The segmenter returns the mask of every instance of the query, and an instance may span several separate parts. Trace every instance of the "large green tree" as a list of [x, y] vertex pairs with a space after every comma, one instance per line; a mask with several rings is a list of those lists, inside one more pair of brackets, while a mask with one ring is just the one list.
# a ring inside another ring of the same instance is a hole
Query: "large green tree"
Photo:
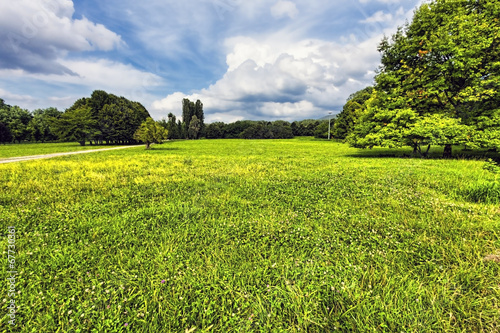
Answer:
[[[451, 156], [451, 145], [460, 143], [467, 144], [471, 147], [500, 148], [500, 113], [499, 109], [500, 95], [500, 2], [481, 0], [436, 0], [418, 7], [411, 23], [400, 29], [391, 39], [385, 38], [378, 47], [382, 57], [382, 65], [376, 78], [376, 86], [360, 123], [349, 137], [351, 144], [361, 147], [370, 147], [376, 145], [393, 146], [412, 145], [418, 152], [422, 145], [437, 144], [445, 146], [445, 156]], [[442, 131], [435, 131], [438, 126]]]
[[140, 103], [128, 100], [124, 97], [119, 97], [101, 90], [97, 90], [92, 93], [91, 98], [82, 98], [76, 101], [66, 112], [71, 112], [77, 109], [86, 108], [90, 109], [90, 113], [89, 117], [93, 120], [93, 127], [88, 141], [98, 143], [131, 143], [135, 142], [133, 137], [135, 132], [142, 122], [150, 117], [149, 113]]
[[90, 107], [83, 106], [78, 108], [67, 111], [58, 118], [51, 118], [51, 127], [61, 140], [72, 140], [77, 141], [80, 145], [84, 146], [86, 142], [95, 136], [97, 129], [96, 130], [97, 121], [92, 118], [92, 111]]

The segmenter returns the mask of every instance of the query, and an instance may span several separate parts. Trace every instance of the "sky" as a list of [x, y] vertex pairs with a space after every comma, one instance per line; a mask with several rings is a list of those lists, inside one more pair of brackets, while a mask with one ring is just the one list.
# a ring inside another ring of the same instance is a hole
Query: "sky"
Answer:
[[31, 110], [56, 106], [60, 111], [70, 107], [77, 99], [90, 96], [93, 90], [101, 90], [142, 103], [154, 119], [166, 118], [170, 112], [180, 118], [183, 97], [204, 102], [205, 122], [221, 121], [228, 123], [240, 120], [288, 120], [317, 119], [340, 111], [349, 95], [371, 84], [381, 60], [376, 47], [384, 36], [390, 36], [407, 21], [411, 21], [415, 9], [423, 0], [175, 0], [72, 0], [0, 0], [0, 96], [8, 104]]

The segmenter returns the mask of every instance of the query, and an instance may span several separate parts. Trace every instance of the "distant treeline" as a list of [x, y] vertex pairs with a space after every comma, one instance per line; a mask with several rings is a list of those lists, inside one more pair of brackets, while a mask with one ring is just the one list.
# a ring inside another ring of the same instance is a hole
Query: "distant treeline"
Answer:
[[54, 132], [50, 125], [51, 119], [60, 117], [63, 113], [55, 108], [39, 109], [30, 112], [17, 106], [12, 106], [5, 104], [4, 100], [0, 98], [0, 143], [31, 141], [38, 141], [42, 142], [58, 140], [58, 136]]
[[40, 109], [30, 112], [17, 106], [6, 105], [0, 98], [0, 143], [30, 141], [34, 142], [59, 141], [76, 141], [83, 145], [87, 142], [98, 144], [107, 143], [137, 143], [133, 137], [136, 130], [150, 116], [148, 111], [139, 103], [130, 101], [124, 98], [98, 90], [93, 92], [90, 98], [81, 98], [63, 113], [55, 108]]
[[[163, 119], [158, 122], [168, 130], [168, 139], [196, 138], [203, 137], [210, 139], [232, 139], [236, 138], [249, 139], [288, 139], [297, 136], [314, 136], [320, 138], [328, 138], [328, 121], [314, 120], [310, 120], [295, 121], [291, 123], [283, 120], [271, 121], [255, 121], [247, 120], [237, 121], [232, 123], [216, 122], [205, 125], [200, 131], [198, 137], [193, 137], [186, 133], [186, 125], [176, 119], [175, 115], [170, 113], [167, 120]], [[334, 119], [332, 120], [331, 125], [333, 130]]]
[[[97, 89], [87, 98], [78, 99], [74, 104], [63, 112], [54, 108], [40, 109], [30, 112], [17, 106], [6, 105], [0, 98], [0, 143], [31, 141], [36, 142], [59, 141], [76, 141], [83, 145], [87, 143], [94, 144], [126, 144], [137, 143], [138, 137], [134, 135], [142, 124], [151, 118], [149, 112], [139, 103]], [[167, 139], [198, 139], [204, 137], [208, 139], [233, 138], [254, 139], [288, 139], [297, 136], [314, 136], [318, 138], [327, 138], [329, 121], [325, 120], [306, 120], [290, 122], [281, 120], [273, 121], [256, 121], [244, 120], [231, 123], [215, 122], [205, 126], [204, 119], [203, 103], [199, 100], [193, 102], [185, 98], [182, 102], [182, 121], [177, 119], [175, 115], [170, 113], [167, 120], [163, 119], [155, 123], [167, 130]], [[335, 120], [330, 121], [332, 137], [333, 137]], [[141, 132], [143, 137], [147, 137], [145, 129], [146, 125]], [[154, 129], [153, 124], [147, 125]]]

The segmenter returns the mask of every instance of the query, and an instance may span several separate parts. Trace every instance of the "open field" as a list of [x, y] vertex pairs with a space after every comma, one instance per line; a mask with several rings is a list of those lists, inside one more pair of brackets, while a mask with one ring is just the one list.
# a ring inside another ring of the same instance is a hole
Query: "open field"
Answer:
[[46, 154], [66, 152], [70, 152], [94, 149], [99, 149], [117, 147], [113, 145], [100, 145], [102, 146], [90, 145], [82, 146], [75, 142], [62, 142], [60, 143], [34, 143], [12, 144], [6, 144], [4, 145], [0, 144], [0, 159], [23, 156], [37, 155]]
[[[492, 165], [480, 160], [417, 159], [373, 156], [379, 154], [391, 155], [395, 151], [379, 150], [364, 152], [339, 143], [300, 138], [291, 140], [213, 140], [169, 142], [147, 151], [140, 148], [111, 151], [0, 165], [0, 244], [7, 258], [7, 226], [15, 226], [16, 243], [15, 268], [19, 273], [16, 280], [16, 332], [186, 332], [329, 332], [337, 331], [368, 332], [500, 331], [500, 263], [482, 260], [487, 255], [500, 254], [500, 175]], [[5, 288], [0, 300], [4, 312], [9, 299]], [[10, 269], [5, 259], [0, 269], [4, 277]], [[7, 327], [8, 316], [1, 315], [0, 327]]]

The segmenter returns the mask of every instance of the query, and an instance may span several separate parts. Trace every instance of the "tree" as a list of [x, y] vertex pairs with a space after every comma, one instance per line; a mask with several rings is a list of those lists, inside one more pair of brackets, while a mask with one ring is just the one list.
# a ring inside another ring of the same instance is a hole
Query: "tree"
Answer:
[[337, 117], [331, 131], [332, 136], [339, 139], [345, 139], [352, 131], [359, 121], [359, 120], [366, 109], [365, 103], [370, 97], [373, 91], [373, 87], [367, 87], [349, 96], [345, 105], [344, 106], [342, 111]]
[[134, 135], [134, 139], [140, 141], [144, 142], [146, 149], [150, 149], [150, 145], [153, 143], [157, 143], [159, 144], [166, 140], [168, 136], [168, 131], [164, 128], [158, 123], [151, 118], [149, 118], [145, 121], [144, 121], [136, 131]]
[[76, 109], [87, 108], [91, 110], [89, 117], [94, 121], [94, 125], [91, 137], [88, 138], [92, 145], [92, 141], [102, 144], [103, 142], [110, 143], [134, 143], [133, 136], [138, 127], [150, 116], [148, 111], [140, 103], [129, 100], [123, 97], [119, 97], [101, 90], [97, 90], [92, 93], [91, 98], [82, 98], [76, 101], [66, 112], [70, 112]]
[[28, 139], [29, 133], [27, 126], [31, 120], [32, 116], [28, 110], [23, 109], [18, 106], [9, 106], [4, 104], [3, 108], [0, 109], [0, 121], [8, 128], [11, 135], [13, 141], [18, 141], [19, 143], [24, 140]]
[[198, 99], [195, 103], [194, 111], [194, 115], [197, 117], [200, 122], [200, 129], [197, 135], [197, 138], [201, 137], [201, 134], [204, 133], [205, 128], [204, 119], [203, 103], [199, 100]]
[[201, 122], [196, 115], [193, 115], [189, 124], [188, 131], [188, 138], [195, 139], [199, 138], [198, 137], [198, 135], [201, 129]]
[[0, 122], [0, 143], [2, 143], [4, 144], [12, 141], [12, 136], [10, 132], [10, 130], [4, 123]]
[[177, 121], [176, 117], [173, 113], [169, 113], [168, 116], [168, 121], [166, 129], [167, 129], [168, 133], [168, 139], [180, 139], [181, 137], [180, 129], [177, 123]]
[[60, 118], [51, 118], [51, 126], [58, 137], [62, 140], [73, 140], [78, 142], [81, 146], [85, 146], [86, 142], [96, 134], [96, 123], [98, 122], [91, 117], [92, 111], [90, 107], [80, 107], [82, 108], [73, 109], [62, 114]]
[[209, 124], [206, 126], [205, 135], [207, 139], [217, 139], [224, 138], [225, 128], [225, 124], [222, 122], [216, 122]]
[[31, 140], [44, 142], [47, 141], [51, 141], [57, 139], [57, 137], [52, 131], [50, 127], [50, 117], [59, 118], [62, 113], [55, 108], [48, 108], [46, 109], [37, 109], [32, 112], [33, 116], [30, 122], [27, 127], [31, 137]]
[[[314, 132], [314, 136], [317, 138], [323, 138], [327, 139], [328, 137], [328, 129], [329, 125], [328, 121], [324, 120], [326, 121], [322, 121], [316, 128]], [[333, 124], [333, 121], [332, 122]]]
[[[421, 144], [440, 144], [445, 147], [444, 156], [451, 156], [451, 146], [456, 143], [467, 144], [472, 147], [499, 148], [500, 116], [498, 111], [500, 99], [500, 41], [499, 2], [481, 0], [477, 1], [468, 0], [458, 1], [436, 0], [422, 5], [415, 13], [413, 21], [393, 35], [391, 40], [384, 38], [379, 47], [382, 57], [382, 65], [376, 78], [376, 93], [372, 94], [370, 104], [362, 117], [363, 124], [358, 125], [349, 140], [355, 146], [368, 147], [378, 144], [387, 146], [416, 145], [415, 140]], [[444, 136], [432, 129], [437, 126], [428, 120], [438, 121], [440, 125], [447, 128]]]
[[[182, 115], [184, 127], [182, 131], [182, 137], [185, 138], [198, 139], [204, 128], [204, 120], [203, 105], [201, 101], [197, 100], [196, 102], [192, 102], [188, 99], [184, 98], [182, 102]], [[195, 115], [199, 123], [199, 128], [196, 132], [196, 137], [192, 137], [190, 134], [190, 130], [191, 120]]]

